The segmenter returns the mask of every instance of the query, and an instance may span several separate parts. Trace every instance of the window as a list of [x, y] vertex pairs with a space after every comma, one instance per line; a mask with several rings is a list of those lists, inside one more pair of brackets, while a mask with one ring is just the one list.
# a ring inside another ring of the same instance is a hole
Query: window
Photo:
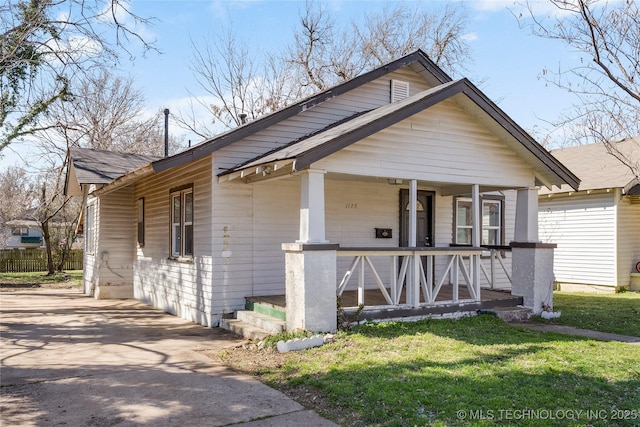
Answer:
[[24, 227], [17, 227], [13, 229], [12, 234], [12, 235], [17, 236], [28, 236], [28, 228]]
[[87, 253], [93, 254], [95, 251], [95, 205], [90, 205], [86, 207], [86, 212], [85, 225], [86, 223], [85, 232], [85, 239], [86, 249]]
[[193, 257], [193, 190], [192, 186], [171, 190], [170, 202], [171, 204], [171, 256], [175, 258], [189, 258]]
[[[480, 199], [482, 204], [481, 225], [482, 245], [502, 245], [504, 233], [503, 214], [503, 199], [490, 196], [484, 196]], [[470, 198], [459, 197], [455, 199], [455, 244], [464, 245], [472, 245], [472, 240], [473, 219], [472, 202]]]
[[145, 238], [144, 209], [144, 198], [139, 198], [137, 205], [137, 239], [138, 243], [142, 248], [144, 245]]

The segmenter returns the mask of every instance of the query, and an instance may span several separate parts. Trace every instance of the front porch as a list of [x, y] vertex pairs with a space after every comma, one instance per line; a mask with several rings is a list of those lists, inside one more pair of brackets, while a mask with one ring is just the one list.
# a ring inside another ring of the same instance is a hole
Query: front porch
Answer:
[[[333, 305], [333, 313], [340, 325], [361, 321], [382, 321], [394, 319], [415, 319], [431, 317], [456, 317], [473, 314], [482, 311], [515, 312], [528, 315], [530, 311], [522, 309], [523, 297], [510, 294], [510, 272], [503, 261], [511, 247], [489, 247], [473, 248], [467, 247], [379, 248], [342, 248], [327, 244], [321, 256], [331, 253], [330, 258], [336, 266], [337, 280], [333, 285], [333, 297], [326, 299], [325, 305]], [[299, 312], [301, 306], [300, 302], [309, 298], [292, 299], [283, 294], [246, 297], [245, 311], [237, 313], [239, 319], [273, 333], [283, 332]], [[509, 285], [496, 289], [497, 276], [508, 279]], [[313, 306], [307, 308], [315, 311], [318, 307], [317, 298], [310, 298]]]
[[[370, 289], [364, 291], [366, 300], [371, 302], [371, 306], [366, 306], [356, 317], [358, 294], [356, 290], [345, 291], [340, 298], [341, 305], [348, 319], [352, 321], [363, 320], [369, 320], [374, 321], [410, 317], [453, 316], [461, 314], [482, 311], [489, 311], [500, 308], [515, 308], [522, 305], [523, 297], [512, 295], [509, 290], [495, 290], [483, 289], [480, 301], [471, 301], [466, 291], [462, 291], [463, 300], [456, 303], [452, 302], [452, 292], [450, 287], [445, 287], [442, 291], [437, 304], [429, 305], [413, 308], [407, 306], [385, 307], [385, 299], [378, 290]], [[270, 295], [268, 296], [259, 296], [247, 297], [247, 309], [254, 310], [258, 304], [269, 309], [260, 308], [256, 311], [262, 310], [267, 311], [273, 310], [281, 312], [281, 317], [270, 311], [271, 316], [285, 318], [286, 306], [286, 295]]]

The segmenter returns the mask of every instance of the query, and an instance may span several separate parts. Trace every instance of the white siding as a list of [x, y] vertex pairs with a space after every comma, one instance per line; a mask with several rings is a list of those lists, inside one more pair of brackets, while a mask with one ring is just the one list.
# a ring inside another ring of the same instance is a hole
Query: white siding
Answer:
[[429, 88], [426, 82], [416, 73], [408, 68], [394, 72], [374, 81], [368, 83], [349, 92], [324, 102], [281, 122], [259, 132], [216, 152], [216, 165], [222, 170], [233, 167], [275, 148], [283, 146], [295, 140], [324, 128], [336, 122], [359, 112], [370, 110], [390, 103], [390, 94], [391, 80], [395, 79], [410, 82], [410, 96]]
[[631, 204], [629, 197], [622, 197], [618, 203], [617, 212], [617, 216], [618, 222], [617, 226], [618, 274], [618, 285], [628, 287], [630, 283], [630, 273], [635, 272], [635, 264], [640, 261], [640, 203]]
[[[248, 185], [231, 183], [214, 185], [213, 246], [213, 262], [214, 266], [212, 307], [213, 313], [224, 313], [243, 308], [246, 296], [256, 295], [285, 294], [284, 255], [281, 244], [293, 242], [299, 238], [300, 177], [291, 177]], [[332, 243], [338, 243], [344, 247], [399, 247], [399, 192], [406, 186], [392, 186], [382, 179], [378, 181], [363, 181], [327, 174], [325, 180], [326, 237]], [[448, 246], [452, 243], [453, 227], [452, 223], [453, 201], [451, 196], [440, 196], [437, 188], [421, 186], [420, 190], [434, 191], [436, 246]], [[512, 239], [515, 208], [515, 192], [506, 192], [506, 243]], [[375, 257], [374, 263], [384, 281], [389, 280], [391, 272], [390, 257]], [[393, 239], [375, 239], [375, 227], [393, 229]], [[338, 275], [343, 275], [352, 260], [345, 257], [338, 257]], [[437, 259], [437, 269], [442, 270], [447, 260]], [[508, 287], [507, 279], [503, 276], [497, 287]], [[367, 276], [369, 285], [375, 286], [371, 277]], [[505, 263], [510, 267], [510, 255]], [[356, 286], [354, 280], [350, 287]]]
[[565, 197], [541, 198], [539, 204], [539, 238], [544, 242], [554, 243], [558, 245], [554, 257], [554, 272], [556, 281], [568, 283], [615, 286], [617, 282], [616, 277], [616, 216], [615, 193], [611, 192], [602, 194], [580, 195]]
[[[87, 247], [89, 240], [85, 236], [85, 247], [83, 259], [83, 290], [86, 295], [90, 295], [93, 294], [94, 286], [99, 277], [98, 273], [97, 258], [95, 255], [96, 251], [89, 251]], [[87, 201], [87, 206], [91, 206], [94, 210], [93, 220], [93, 224], [89, 224], [89, 218], [87, 218], [85, 209], [84, 225], [85, 233], [89, 233], [93, 226], [94, 240], [94, 248], [98, 248], [99, 241], [96, 231], [98, 229], [97, 224], [99, 217], [97, 214], [99, 207], [99, 200], [92, 196], [88, 196]]]
[[[135, 206], [138, 198], [145, 197], [145, 247], [136, 246], [135, 256], [134, 297], [178, 316], [207, 325], [216, 324], [217, 320], [211, 317], [212, 297], [212, 273], [211, 210], [211, 158], [207, 157], [196, 162], [155, 175], [136, 184], [135, 193], [130, 202], [131, 206]], [[194, 253], [193, 262], [182, 262], [169, 258], [170, 252], [169, 222], [170, 210], [170, 189], [193, 183], [194, 211]], [[136, 215], [132, 215], [130, 220], [132, 241], [136, 242]]]
[[532, 185], [534, 181], [533, 170], [502, 142], [495, 137], [482, 125], [450, 101], [445, 101], [351, 145], [317, 162], [312, 166], [329, 171], [359, 175], [415, 179], [432, 182], [467, 184], [471, 183], [515, 187]]
[[95, 216], [100, 219], [97, 222], [97, 241], [100, 245], [96, 247], [96, 263], [99, 267], [99, 285], [131, 285], [133, 281], [133, 273], [132, 264], [134, 245], [134, 230], [133, 187], [126, 187], [100, 197], [99, 210]]

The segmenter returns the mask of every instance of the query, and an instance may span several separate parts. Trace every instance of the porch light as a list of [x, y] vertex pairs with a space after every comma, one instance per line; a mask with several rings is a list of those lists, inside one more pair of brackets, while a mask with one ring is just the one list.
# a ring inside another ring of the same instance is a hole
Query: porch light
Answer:
[[389, 185], [401, 185], [404, 183], [403, 179], [393, 178], [388, 178], [387, 180]]

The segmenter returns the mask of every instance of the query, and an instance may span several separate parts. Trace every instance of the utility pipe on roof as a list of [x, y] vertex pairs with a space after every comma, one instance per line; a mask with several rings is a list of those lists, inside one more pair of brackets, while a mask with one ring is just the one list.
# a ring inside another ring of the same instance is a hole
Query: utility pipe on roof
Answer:
[[164, 146], [164, 158], [168, 157], [169, 153], [168, 131], [168, 120], [170, 111], [168, 108], [164, 109], [165, 121]]

